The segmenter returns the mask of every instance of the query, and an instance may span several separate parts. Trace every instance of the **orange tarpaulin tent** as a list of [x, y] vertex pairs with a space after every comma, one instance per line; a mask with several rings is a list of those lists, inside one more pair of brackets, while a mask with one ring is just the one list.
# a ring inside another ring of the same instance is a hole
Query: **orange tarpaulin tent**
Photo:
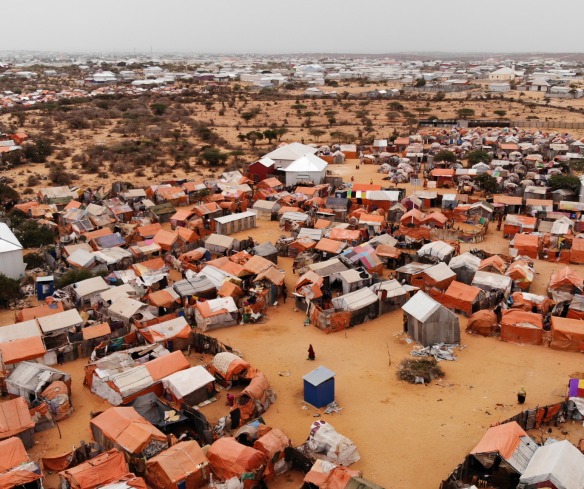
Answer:
[[528, 435], [514, 420], [513, 422], [506, 423], [489, 428], [480, 441], [471, 451], [470, 454], [474, 455], [498, 453], [504, 460], [509, 460], [513, 455], [521, 443], [520, 438]]
[[550, 344], [550, 348], [558, 350], [580, 352], [584, 352], [584, 321], [577, 319], [564, 318], [555, 316], [552, 316], [551, 323], [551, 331], [552, 339]]
[[165, 355], [147, 362], [144, 365], [154, 380], [158, 381], [167, 376], [190, 367], [191, 366], [188, 360], [180, 349], [167, 355]]
[[90, 424], [95, 440], [103, 446], [114, 446], [124, 450], [130, 454], [141, 455], [144, 450], [154, 442], [158, 442], [162, 445], [167, 445], [167, 437], [160, 431], [139, 414], [131, 407], [112, 407], [91, 420]]
[[219, 439], [212, 444], [208, 451], [207, 456], [214, 474], [221, 480], [227, 480], [234, 477], [241, 478], [245, 473], [244, 486], [247, 489], [252, 487], [261, 479], [266, 462], [265, 454], [253, 448], [245, 446], [236, 441], [236, 439], [231, 437], [225, 437]]
[[72, 489], [94, 489], [105, 485], [123, 481], [128, 485], [132, 487], [146, 489], [146, 485], [142, 479], [129, 472], [129, 468], [127, 463], [123, 454], [116, 449], [112, 449], [88, 461], [59, 473], [60, 478], [66, 481]]
[[543, 342], [543, 322], [542, 315], [524, 311], [517, 309], [510, 309], [502, 311], [501, 330], [501, 340], [514, 343], [523, 344], [541, 345]]
[[570, 261], [573, 263], [580, 264], [584, 263], [584, 239], [577, 238], [572, 240], [572, 245], [570, 255]]
[[60, 312], [64, 312], [63, 302], [55, 302], [51, 305], [45, 304], [39, 306], [27, 308], [18, 311], [16, 315], [16, 322], [22, 322], [46, 316], [55, 314]]
[[345, 489], [352, 478], [361, 476], [361, 472], [344, 467], [331, 464], [321, 460], [317, 460], [311, 469], [304, 478], [304, 482], [311, 484], [321, 489]]
[[441, 299], [442, 304], [452, 309], [464, 312], [467, 316], [471, 316], [473, 312], [473, 305], [482, 292], [482, 290], [476, 287], [459, 282], [453, 280], [443, 295]]
[[[28, 430], [34, 429], [35, 423], [30, 414], [27, 402], [21, 397], [16, 398], [0, 404], [0, 440], [16, 436]], [[22, 439], [26, 448], [31, 448], [34, 443], [31, 432], [30, 441], [30, 447], [26, 439]]]
[[44, 356], [46, 352], [46, 349], [41, 337], [35, 336], [36, 337], [25, 338], [3, 343], [0, 343], [0, 353], [3, 365], [8, 365], [20, 362], [22, 361], [35, 359]]
[[537, 235], [527, 234], [516, 234], [513, 240], [513, 247], [518, 250], [518, 255], [528, 256], [531, 258], [538, 259], [539, 238]]
[[195, 489], [205, 486], [209, 480], [210, 471], [209, 462], [203, 451], [195, 440], [181, 442], [158, 454], [147, 462], [146, 477], [148, 484], [155, 489], [169, 489], [173, 488], [188, 489]]
[[0, 441], [0, 452], [3, 456], [0, 456], [0, 474], [29, 461], [29, 458], [25, 448], [21, 440], [15, 437], [13, 437]]

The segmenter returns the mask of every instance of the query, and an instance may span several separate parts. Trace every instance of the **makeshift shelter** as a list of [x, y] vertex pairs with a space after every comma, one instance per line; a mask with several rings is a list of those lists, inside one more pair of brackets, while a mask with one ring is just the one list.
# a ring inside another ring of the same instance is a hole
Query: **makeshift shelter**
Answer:
[[525, 471], [538, 446], [515, 421], [513, 421], [489, 428], [481, 440], [470, 452], [470, 456], [480, 464], [480, 468], [476, 471], [479, 479], [485, 479], [481, 476], [486, 473], [490, 480], [497, 480], [498, 485], [504, 487], [515, 487], [520, 477]]
[[468, 317], [481, 308], [481, 302], [485, 296], [485, 292], [479, 288], [456, 281], [452, 281], [444, 293], [439, 300], [444, 306], [448, 307], [458, 313], [462, 313]]
[[501, 329], [501, 340], [508, 342], [520, 344], [542, 345], [543, 341], [543, 319], [541, 314], [523, 311], [516, 309], [502, 310]]
[[[335, 312], [340, 312], [347, 313], [348, 322], [345, 327], [351, 327], [362, 323], [370, 319], [377, 317], [379, 313], [378, 296], [372, 291], [368, 287], [364, 287], [347, 294], [333, 298], [332, 302]], [[323, 322], [317, 321], [316, 326], [322, 329], [326, 329], [329, 325], [327, 319]], [[328, 313], [325, 310], [325, 315]]]
[[558, 270], [557, 270], [552, 273], [548, 287], [548, 293], [554, 301], [559, 302], [566, 300], [571, 300], [575, 294], [581, 294], [583, 290], [584, 279], [578, 272], [567, 266]]
[[233, 298], [229, 296], [210, 300], [203, 302], [197, 302], [195, 306], [195, 316], [197, 327], [204, 331], [237, 324], [238, 320], [238, 309]]
[[218, 234], [212, 234], [207, 237], [204, 245], [205, 249], [206, 249], [213, 254], [218, 255], [225, 255], [230, 250], [232, 250], [236, 242], [235, 238], [232, 238]]
[[16, 340], [42, 336], [38, 323], [35, 319], [31, 319], [11, 325], [7, 325], [0, 327], [0, 344]]
[[0, 343], [0, 372], [11, 372], [17, 364], [26, 360], [37, 360], [43, 358], [47, 352], [41, 336], [33, 336], [33, 337], [18, 339], [11, 341]]
[[111, 287], [109, 286], [102, 277], [98, 276], [75, 283], [71, 285], [76, 303], [78, 307], [90, 306], [91, 298]]
[[466, 330], [467, 333], [476, 334], [483, 336], [492, 336], [496, 331], [498, 320], [495, 312], [488, 310], [479, 310], [473, 314], [468, 318]]
[[249, 363], [233, 353], [229, 352], [220, 352], [215, 355], [212, 360], [207, 366], [207, 370], [213, 375], [228, 382], [234, 380], [241, 378], [247, 378], [247, 374], [251, 367]]
[[455, 248], [448, 244], [442, 241], [434, 241], [424, 245], [418, 250], [417, 255], [420, 259], [420, 261], [428, 260], [432, 262], [436, 262], [441, 261], [448, 264], [456, 252]]
[[320, 366], [303, 377], [304, 387], [304, 401], [312, 405], [317, 408], [323, 407], [335, 401], [335, 373], [324, 366]]
[[368, 244], [362, 244], [344, 252], [343, 256], [355, 265], [363, 267], [368, 272], [381, 274], [383, 269], [383, 264], [378, 257], [374, 248]]
[[266, 242], [261, 244], [254, 247], [253, 249], [254, 255], [264, 258], [270, 261], [275, 264], [279, 263], [278, 262], [278, 249], [270, 242]]
[[237, 213], [215, 218], [214, 220], [215, 224], [215, 232], [220, 235], [228, 235], [247, 230], [257, 227], [256, 221], [257, 215], [255, 211], [247, 211], [245, 212]]
[[498, 255], [493, 255], [486, 258], [481, 261], [478, 270], [485, 272], [503, 275], [507, 269], [507, 262], [502, 258]]
[[34, 446], [34, 432], [35, 424], [29, 411], [28, 403], [21, 397], [16, 398], [0, 403], [0, 441], [14, 436], [20, 439], [27, 450]]
[[349, 269], [336, 274], [334, 278], [340, 280], [342, 287], [342, 291], [344, 295], [348, 294], [368, 286], [371, 284], [371, 275], [362, 268], [357, 269]]
[[231, 437], [224, 437], [215, 441], [208, 450], [207, 455], [212, 471], [222, 482], [235, 477], [241, 481], [245, 489], [253, 487], [261, 480], [267, 461], [264, 454], [258, 450], [238, 443], [236, 439]]
[[430, 346], [439, 343], [446, 343], [451, 344], [460, 342], [460, 336], [459, 319], [454, 313], [439, 303], [420, 290], [401, 307], [405, 314], [404, 321], [404, 331], [410, 335], [413, 339], [424, 346]]
[[396, 280], [388, 280], [376, 283], [369, 287], [371, 290], [376, 293], [379, 299], [379, 315], [401, 308], [409, 298], [409, 292]]
[[210, 476], [210, 471], [209, 462], [203, 451], [195, 440], [180, 442], [155, 456], [148, 461], [146, 467], [146, 481], [153, 489], [197, 489], [204, 486], [208, 483]]
[[511, 263], [505, 274], [513, 279], [515, 285], [523, 291], [528, 291], [534, 279], [535, 275], [534, 271], [531, 265], [525, 260], [520, 259]]
[[184, 403], [190, 406], [195, 406], [207, 400], [215, 391], [214, 385], [215, 379], [203, 366], [195, 366], [172, 374], [162, 379], [163, 386], [168, 394], [177, 405]]
[[527, 488], [544, 487], [552, 487], [556, 489], [579, 489], [584, 487], [584, 454], [579, 450], [568, 440], [554, 441], [550, 440], [543, 446], [538, 448], [535, 453], [531, 458], [525, 470], [520, 478], [520, 484]]
[[456, 281], [469, 285], [472, 281], [477, 270], [478, 270], [481, 260], [476, 256], [468, 252], [467, 252], [460, 255], [453, 257], [447, 265], [456, 273]]
[[39, 397], [45, 388], [55, 381], [62, 381], [70, 387], [71, 383], [71, 376], [66, 373], [36, 362], [28, 362], [26, 361], [19, 364], [6, 380], [6, 388], [10, 396], [21, 397], [30, 402]]
[[286, 469], [285, 450], [291, 446], [291, 441], [279, 428], [272, 428], [266, 433], [258, 438], [254, 443], [253, 448], [263, 453], [267, 461], [267, 466], [264, 472], [264, 480], [270, 480], [274, 475], [282, 473]]
[[551, 321], [551, 339], [550, 348], [557, 350], [580, 352], [584, 352], [584, 322], [579, 319], [564, 318], [556, 316], [552, 316]]
[[91, 430], [95, 440], [106, 449], [117, 448], [124, 452], [128, 458], [150, 458], [168, 447], [167, 437], [160, 431], [140, 415], [131, 407], [112, 407], [97, 416], [90, 421]]
[[427, 292], [431, 290], [445, 291], [456, 278], [456, 274], [443, 262], [439, 262], [439, 263], [428, 268], [413, 276], [411, 280], [411, 285], [419, 288]]
[[497, 294], [503, 297], [507, 297], [510, 295], [512, 286], [512, 280], [510, 277], [506, 276], [479, 270], [476, 273], [471, 284], [476, 287], [480, 288], [489, 294]]
[[191, 331], [191, 327], [182, 315], [175, 318], [152, 325], [145, 328], [140, 328], [139, 333], [150, 343], [161, 342], [168, 346], [171, 345], [173, 350], [186, 349]]
[[153, 392], [148, 393], [137, 397], [128, 405], [134, 408], [139, 414], [156, 427], [165, 433], [175, 433], [182, 429], [187, 430], [190, 426], [190, 420], [184, 415], [183, 411], [179, 410], [164, 402]]
[[534, 234], [516, 234], [510, 243], [511, 247], [517, 250], [517, 254], [523, 256], [527, 256], [534, 259], [538, 259], [539, 241], [539, 236]]
[[577, 238], [572, 240], [572, 245], [570, 251], [570, 262], [577, 264], [584, 264], [584, 239]]
[[508, 214], [505, 220], [503, 228], [503, 236], [506, 238], [512, 239], [516, 234], [521, 233], [529, 233], [534, 232], [537, 224], [537, 220], [535, 217], [531, 217], [522, 215], [516, 215]]
[[21, 440], [16, 437], [11, 437], [0, 442], [0, 453], [3, 455], [0, 458], [0, 488], [5, 489], [16, 488], [37, 489], [41, 489], [43, 486], [42, 482], [43, 474], [37, 462], [31, 461]]
[[[322, 460], [317, 459], [313, 466], [303, 479], [305, 485], [314, 486], [320, 489], [340, 489], [338, 488], [348, 489], [350, 482], [361, 476], [361, 471], [352, 470], [342, 466], [338, 466], [332, 463]], [[362, 487], [369, 487], [369, 483], [364, 483]], [[356, 483], [355, 488], [361, 487], [359, 483]]]
[[431, 267], [431, 264], [416, 262], [412, 262], [396, 269], [396, 273], [398, 281], [403, 284], [406, 283], [410, 285], [414, 276]]
[[247, 378], [251, 379], [249, 383], [236, 398], [235, 406], [232, 410], [232, 415], [235, 410], [239, 410], [240, 426], [251, 421], [266, 412], [270, 405], [275, 402], [276, 397], [270, 386], [266, 376], [262, 373], [254, 369], [250, 369], [247, 373]]
[[[123, 453], [114, 448], [90, 460], [71, 468], [69, 468], [59, 473], [59, 477], [66, 486], [72, 489], [94, 489], [105, 487], [117, 482], [129, 482], [136, 479], [142, 480], [131, 473]], [[144, 487], [146, 485], [126, 485], [120, 487]]]
[[269, 221], [277, 219], [277, 215], [281, 205], [276, 201], [261, 200], [257, 200], [253, 205], [253, 209], [257, 214], [257, 220], [267, 220]]
[[567, 318], [576, 319], [580, 319], [580, 320], [584, 319], [584, 296], [582, 295], [576, 294], [572, 299], [569, 306], [568, 311], [566, 315]]
[[314, 459], [318, 459], [344, 466], [348, 466], [361, 459], [356, 446], [351, 440], [337, 432], [332, 425], [323, 420], [313, 422], [310, 429], [310, 433], [307, 440], [302, 447], [304, 453]]
[[81, 328], [84, 322], [79, 313], [76, 309], [69, 309], [69, 310], [54, 314], [54, 315], [45, 316], [37, 319], [40, 328], [44, 335], [58, 335], [58, 334]]

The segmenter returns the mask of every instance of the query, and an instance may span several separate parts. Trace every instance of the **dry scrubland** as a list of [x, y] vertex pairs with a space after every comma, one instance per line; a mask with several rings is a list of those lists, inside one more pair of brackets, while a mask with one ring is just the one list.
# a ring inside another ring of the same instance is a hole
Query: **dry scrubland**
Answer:
[[[357, 444], [363, 459], [355, 465], [366, 477], [388, 488], [436, 488], [480, 438], [488, 426], [513, 415], [518, 411], [515, 392], [523, 384], [527, 390], [527, 409], [561, 400], [569, 375], [582, 370], [582, 358], [579, 354], [554, 351], [544, 347], [512, 345], [493, 338], [474, 337], [462, 332], [463, 350], [457, 352], [457, 361], [442, 364], [447, 376], [442, 382], [428, 386], [404, 384], [396, 379], [397, 364], [412, 350], [401, 335], [402, 319], [398, 311], [343, 332], [327, 335], [313, 327], [303, 327], [304, 315], [293, 310], [293, 301], [270, 308], [266, 324], [227, 327], [213, 333], [217, 338], [240, 349], [251, 363], [266, 373], [279, 398], [264, 417], [268, 424], [280, 427], [298, 444], [304, 441], [317, 410], [302, 408], [302, 376], [318, 365], [325, 365], [336, 372], [337, 399], [343, 408], [342, 415], [321, 416]], [[72, 166], [72, 156], [85, 153], [90, 146], [100, 143], [110, 145], [149, 138], [156, 127], [143, 127], [126, 137], [114, 130], [120, 125], [116, 120], [105, 120], [103, 127], [73, 130], [66, 121], [54, 123], [54, 134], [64, 135], [54, 154], [69, 148], [71, 155], [59, 159], [51, 155], [48, 162], [61, 161], [76, 178], [73, 183], [86, 186], [109, 185], [113, 179], [129, 180], [140, 186], [173, 176], [195, 178], [209, 172], [194, 166], [190, 172], [174, 166], [175, 162], [168, 158], [169, 166], [160, 172], [160, 163], [143, 165], [144, 177], [136, 177], [134, 172], [116, 175], [107, 163], [102, 164], [108, 178]], [[109, 406], [82, 386], [84, 359], [63, 366], [73, 377], [73, 401], [76, 411], [70, 419], [60, 422], [60, 432], [54, 429], [35, 436], [39, 443], [31, 452], [34, 458], [67, 451], [81, 440], [90, 440], [89, 412], [104, 410]], [[261, 111], [252, 124], [239, 131], [268, 127], [273, 121], [280, 126], [288, 118], [290, 130], [281, 140], [312, 142], [307, 129], [296, 128], [306, 117], [296, 117], [292, 101], [248, 101], [246, 108], [260, 106]], [[235, 124], [242, 121], [237, 111], [242, 102], [237, 101], [235, 108], [227, 107], [223, 117], [197, 103], [180, 104], [180, 109], [196, 112], [188, 118], [215, 123], [213, 129], [233, 147], [239, 145]], [[451, 117], [462, 106], [489, 113], [501, 106], [510, 113], [531, 114], [531, 109], [506, 101], [444, 103], [429, 102], [432, 113], [440, 117]], [[354, 172], [357, 182], [383, 183], [376, 166], [363, 166], [355, 173], [354, 161], [331, 169], [348, 180]], [[394, 131], [385, 118], [390, 102], [374, 101], [364, 107], [373, 123], [376, 136]], [[320, 114], [328, 109], [338, 111], [337, 120], [356, 121], [355, 110], [362, 110], [357, 100], [348, 109], [329, 101], [301, 102]], [[50, 170], [41, 163], [15, 169], [10, 172], [21, 192], [27, 185], [30, 174], [44, 175]], [[551, 272], [561, 265], [536, 260], [537, 278], [531, 292], [544, 294]], [[492, 253], [508, 251], [508, 243], [492, 226], [481, 246]], [[281, 233], [276, 223], [263, 222], [252, 234], [257, 241], [275, 240]], [[38, 112], [28, 112], [23, 129], [37, 135], [48, 117]], [[537, 117], [584, 120], [582, 115], [561, 110], [537, 108]], [[291, 473], [278, 478], [270, 487], [279, 488], [300, 487], [300, 474]], [[191, 135], [190, 124], [162, 119], [161, 123], [180, 126], [186, 140], [199, 148], [202, 143], [199, 136]], [[280, 264], [287, 272], [286, 283], [291, 291], [297, 278], [291, 271], [291, 259], [281, 258]], [[221, 392], [218, 402], [206, 409], [212, 421], [223, 411], [225, 397]], [[328, 129], [355, 133], [360, 124], [338, 126]], [[317, 356], [316, 363], [306, 361], [306, 349], [313, 344]], [[13, 323], [13, 311], [3, 311], [0, 325]], [[410, 111], [427, 103], [399, 100]], [[574, 424], [568, 438], [575, 443], [582, 436]], [[46, 487], [57, 488], [57, 477], [53, 474], [47, 478]], [[174, 138], [160, 137], [159, 144], [167, 146]], [[190, 358], [193, 363], [205, 360], [194, 353]], [[258, 152], [268, 151], [268, 145], [259, 143]], [[312, 117], [315, 125], [322, 121], [322, 115]], [[553, 428], [553, 435], [564, 438], [560, 430]], [[222, 104], [215, 100], [215, 111]], [[462, 244], [462, 252], [470, 247]]]
[[[163, 179], [178, 178], [196, 179], [215, 174], [223, 165], [214, 166], [205, 161], [205, 149], [215, 148], [228, 167], [238, 167], [271, 150], [279, 142], [302, 141], [306, 143], [327, 144], [338, 142], [367, 142], [376, 137], [388, 137], [393, 134], [406, 135], [414, 131], [417, 118], [456, 118], [458, 109], [473, 109], [476, 118], [498, 118], [497, 111], [504, 111], [507, 119], [570, 122], [584, 122], [584, 99], [544, 101], [542, 93], [514, 92], [503, 94], [503, 99], [494, 93], [489, 100], [476, 98], [484, 96], [479, 90], [447, 95], [443, 101], [437, 101], [434, 94], [401, 97], [389, 100], [331, 99], [304, 99], [301, 93], [280, 92], [273, 96], [255, 93], [244, 87], [234, 91], [234, 85], [225, 85], [204, 93], [191, 92], [181, 95], [164, 97], [146, 95], [134, 98], [102, 98], [78, 104], [54, 105], [24, 112], [22, 119], [10, 113], [0, 116], [0, 129], [25, 131], [35, 138], [42, 137], [50, 141], [54, 150], [44, 163], [29, 163], [15, 167], [5, 174], [15, 180], [16, 188], [25, 196], [40, 187], [51, 184], [50, 173], [55, 183], [69, 183], [97, 188], [110, 185], [112, 180], [127, 180], [139, 186]], [[252, 132], [262, 132], [271, 128], [286, 128], [271, 141], [237, 138]], [[335, 88], [342, 98], [348, 94], [372, 90], [374, 86], [361, 87], [354, 85]]]

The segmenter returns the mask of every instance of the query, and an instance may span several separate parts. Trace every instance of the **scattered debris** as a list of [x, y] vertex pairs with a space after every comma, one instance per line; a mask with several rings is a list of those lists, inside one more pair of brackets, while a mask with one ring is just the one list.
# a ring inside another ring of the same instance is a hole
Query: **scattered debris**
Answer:
[[328, 404], [324, 412], [324, 414], [340, 414], [343, 409], [336, 401], [331, 402], [333, 403]]
[[451, 345], [440, 343], [435, 345], [424, 347], [416, 346], [411, 353], [412, 356], [419, 357], [432, 356], [438, 361], [445, 360], [454, 361], [456, 358], [453, 352], [457, 345]]

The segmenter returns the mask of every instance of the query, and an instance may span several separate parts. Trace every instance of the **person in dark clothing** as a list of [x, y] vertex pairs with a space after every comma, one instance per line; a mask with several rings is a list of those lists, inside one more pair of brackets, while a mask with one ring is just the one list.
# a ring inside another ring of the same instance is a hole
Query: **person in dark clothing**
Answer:
[[282, 299], [283, 303], [286, 303], [287, 293], [287, 289], [285, 284], [283, 284], [282, 289]]
[[526, 392], [524, 387], [522, 386], [518, 392], [517, 395], [518, 402], [519, 404], [523, 404], [525, 402], [526, 398]]
[[308, 360], [314, 361], [315, 359], [315, 353], [313, 348], [311, 344], [309, 345], [308, 354]]

